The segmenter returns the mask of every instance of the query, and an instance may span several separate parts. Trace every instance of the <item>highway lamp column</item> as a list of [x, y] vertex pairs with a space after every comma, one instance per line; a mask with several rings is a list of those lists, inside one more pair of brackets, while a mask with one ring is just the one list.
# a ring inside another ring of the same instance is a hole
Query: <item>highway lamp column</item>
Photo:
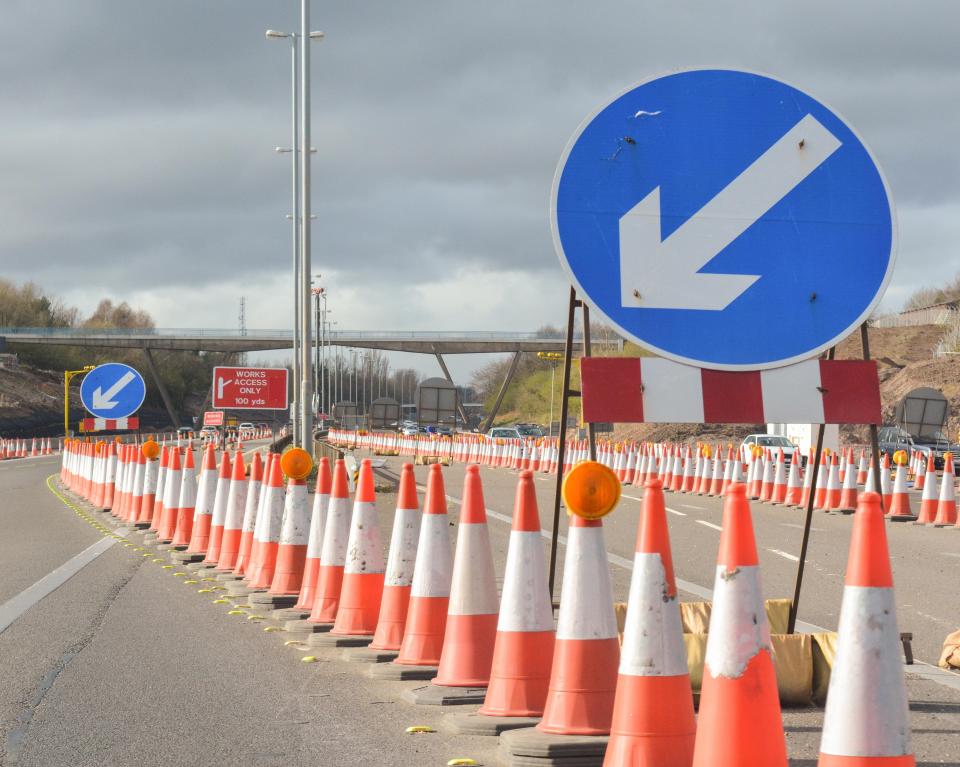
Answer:
[[301, 393], [300, 400], [302, 404], [301, 425], [301, 441], [304, 448], [312, 449], [313, 429], [313, 415], [308, 403], [312, 403], [311, 353], [310, 309], [309, 305], [311, 261], [311, 171], [310, 48], [306, 42], [311, 39], [322, 39], [323, 32], [311, 32], [309, 20], [310, 0], [301, 0], [301, 35], [305, 44], [301, 46], [301, 108], [300, 112], [301, 128], [300, 134], [301, 144], [300, 158], [301, 174], [302, 231], [301, 236], [301, 302], [300, 306], [302, 335], [301, 342]]

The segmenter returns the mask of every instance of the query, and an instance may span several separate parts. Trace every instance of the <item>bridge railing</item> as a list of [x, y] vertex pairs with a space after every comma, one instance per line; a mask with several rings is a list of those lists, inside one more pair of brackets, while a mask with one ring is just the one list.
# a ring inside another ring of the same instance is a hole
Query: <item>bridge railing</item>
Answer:
[[[191, 338], [203, 337], [210, 338], [270, 338], [283, 339], [292, 337], [292, 331], [283, 329], [249, 329], [244, 331], [234, 328], [80, 328], [44, 327], [0, 327], [0, 336], [12, 337], [21, 336], [39, 336], [68, 338], [157, 336]], [[386, 339], [409, 340], [474, 340], [478, 341], [563, 340], [563, 333], [514, 332], [504, 331], [403, 331], [339, 330], [326, 334], [329, 340], [365, 340]], [[579, 341], [581, 337], [577, 335], [575, 340]]]

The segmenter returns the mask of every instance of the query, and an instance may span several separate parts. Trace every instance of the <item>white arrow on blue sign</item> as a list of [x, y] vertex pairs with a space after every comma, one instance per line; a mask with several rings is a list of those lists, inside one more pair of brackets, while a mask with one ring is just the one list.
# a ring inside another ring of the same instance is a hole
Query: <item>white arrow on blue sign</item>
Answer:
[[775, 368], [812, 357], [844, 338], [871, 314], [891, 277], [895, 257], [896, 227], [892, 198], [881, 170], [860, 138], [837, 114], [804, 92], [771, 77], [743, 71], [699, 69], [660, 76], [629, 89], [586, 119], [568, 144], [555, 175], [551, 203], [554, 242], [561, 261], [582, 298], [626, 336], [662, 356], [702, 367], [733, 370]]
[[121, 363], [106, 363], [95, 368], [85, 375], [81, 385], [80, 394], [82, 405], [95, 417], [115, 419], [128, 417], [137, 411], [143, 403], [146, 392], [145, 382], [142, 376], [136, 369]]

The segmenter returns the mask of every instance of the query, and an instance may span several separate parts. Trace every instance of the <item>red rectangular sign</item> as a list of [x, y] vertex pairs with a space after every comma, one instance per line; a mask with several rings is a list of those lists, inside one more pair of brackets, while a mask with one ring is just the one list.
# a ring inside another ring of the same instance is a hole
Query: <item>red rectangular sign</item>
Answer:
[[206, 411], [203, 415], [203, 426], [222, 426], [224, 422], [224, 411]]
[[213, 373], [212, 407], [225, 409], [284, 410], [288, 408], [288, 369], [282, 368], [215, 367]]

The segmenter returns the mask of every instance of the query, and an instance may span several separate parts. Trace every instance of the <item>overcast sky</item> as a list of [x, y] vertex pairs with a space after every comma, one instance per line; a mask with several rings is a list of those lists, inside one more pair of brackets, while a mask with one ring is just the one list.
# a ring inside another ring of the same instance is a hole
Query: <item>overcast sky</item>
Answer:
[[[632, 83], [672, 69], [704, 65], [739, 67], [777, 74], [834, 107], [855, 127], [883, 166], [896, 200], [900, 230], [898, 263], [884, 305], [896, 309], [913, 289], [941, 281], [960, 270], [960, 60], [957, 49], [960, 9], [956, 2], [615, 2], [410, 0], [313, 2], [313, 18], [327, 38], [313, 45], [314, 259], [341, 329], [531, 330], [563, 320], [567, 290], [550, 238], [548, 199], [554, 168], [567, 140], [585, 115]], [[252, 328], [290, 327], [289, 155], [276, 155], [272, 147], [289, 143], [289, 42], [265, 40], [265, 28], [292, 29], [298, 24], [298, 0], [4, 0], [5, 39], [0, 51], [0, 261], [6, 278], [32, 280], [88, 312], [103, 295], [147, 309], [160, 327], [236, 327], [240, 295], [247, 296], [247, 325]], [[462, 377], [483, 358], [467, 358], [454, 365]]]

